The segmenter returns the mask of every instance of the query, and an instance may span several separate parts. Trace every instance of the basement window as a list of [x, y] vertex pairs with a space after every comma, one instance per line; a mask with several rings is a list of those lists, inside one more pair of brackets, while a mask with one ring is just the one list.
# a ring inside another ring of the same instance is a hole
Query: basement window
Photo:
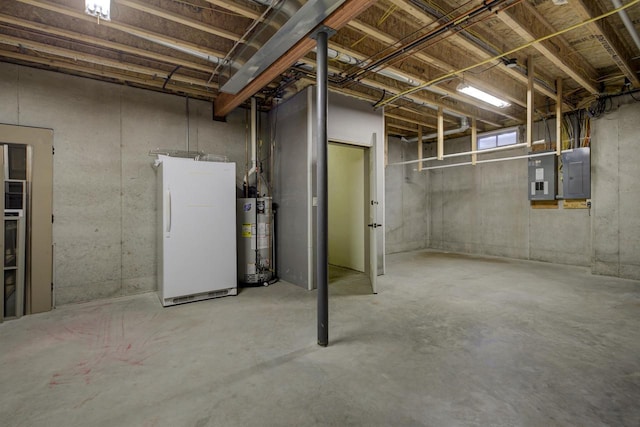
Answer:
[[478, 135], [477, 144], [478, 150], [484, 150], [518, 144], [519, 139], [518, 128], [503, 129], [499, 131], [494, 131]]

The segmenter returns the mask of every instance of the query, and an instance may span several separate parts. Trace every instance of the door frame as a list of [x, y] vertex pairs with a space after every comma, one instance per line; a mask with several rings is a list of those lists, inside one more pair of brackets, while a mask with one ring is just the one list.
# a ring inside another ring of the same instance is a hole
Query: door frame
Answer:
[[[370, 182], [369, 171], [369, 159], [371, 147], [363, 146], [359, 144], [338, 142], [333, 140], [329, 140], [328, 145], [339, 146], [361, 150], [363, 157], [363, 185], [364, 197], [362, 201], [364, 205], [364, 210], [362, 218], [363, 236], [362, 245], [363, 243], [364, 273], [368, 275], [369, 242], [369, 236], [367, 224], [369, 213], [370, 187], [369, 180]], [[330, 163], [327, 168], [331, 168]]]
[[50, 311], [53, 306], [53, 190], [53, 129], [0, 124], [0, 143], [9, 144], [26, 145], [28, 154], [27, 181], [27, 191], [30, 196], [27, 203], [29, 216], [27, 226], [28, 250], [26, 256], [27, 263], [29, 267], [25, 273], [25, 284], [26, 314]]
[[[356, 147], [363, 148], [365, 152], [364, 160], [365, 166], [365, 192], [367, 196], [363, 202], [366, 203], [365, 210], [365, 217], [363, 223], [365, 230], [365, 274], [369, 276], [371, 281], [372, 293], [377, 293], [377, 286], [374, 279], [370, 278], [384, 273], [384, 231], [382, 234], [383, 249], [381, 255], [376, 249], [376, 257], [382, 256], [382, 266], [376, 266], [377, 273], [371, 274], [370, 232], [367, 224], [371, 207], [369, 201], [377, 199], [377, 194], [371, 195], [370, 175], [371, 177], [370, 164], [380, 165], [378, 157], [379, 147], [377, 146], [378, 136], [374, 131], [371, 135], [371, 141], [367, 144], [354, 141], [347, 141], [334, 138], [328, 138], [328, 144], [337, 144]], [[315, 270], [315, 234], [311, 231], [314, 230], [314, 217], [315, 197], [311, 197], [311, 193], [309, 193], [310, 198], [308, 214], [309, 236], [308, 265], [309, 263], [308, 290], [317, 289]], [[376, 181], [379, 174], [384, 172], [384, 168], [381, 172], [380, 167], [376, 167]], [[378, 209], [384, 206], [383, 202], [372, 207]], [[383, 212], [378, 218], [384, 218], [384, 209]], [[311, 171], [311, 163], [308, 170]], [[373, 159], [369, 156], [376, 156]], [[375, 246], [379, 249], [378, 245]]]

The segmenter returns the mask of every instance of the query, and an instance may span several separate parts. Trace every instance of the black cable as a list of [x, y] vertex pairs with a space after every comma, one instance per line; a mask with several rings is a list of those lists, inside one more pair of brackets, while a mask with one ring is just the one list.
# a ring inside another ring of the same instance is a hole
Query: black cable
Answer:
[[181, 65], [178, 65], [172, 70], [165, 80], [165, 81], [162, 88], [165, 89], [167, 84], [174, 74], [176, 72], [181, 68]]
[[630, 87], [628, 90], [628, 93], [631, 97], [633, 99], [637, 102], [640, 102], [640, 99], [637, 98], [632, 94], [636, 91], [631, 91]]
[[373, 104], [374, 109], [379, 103], [383, 101], [386, 95], [386, 89], [383, 89], [382, 95], [380, 99]]
[[503, 63], [501, 62], [503, 61], [498, 61], [497, 63], [483, 70], [475, 72], [470, 70], [466, 71], [471, 74], [478, 75], [490, 70], [491, 69]]

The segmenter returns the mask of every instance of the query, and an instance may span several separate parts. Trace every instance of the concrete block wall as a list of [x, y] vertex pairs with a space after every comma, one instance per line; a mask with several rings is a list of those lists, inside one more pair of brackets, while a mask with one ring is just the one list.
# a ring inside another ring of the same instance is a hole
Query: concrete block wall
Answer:
[[[226, 123], [212, 121], [211, 103], [190, 100], [188, 117], [185, 98], [117, 85], [4, 63], [0, 63], [0, 123], [54, 129], [54, 270], [55, 293], [57, 305], [151, 291], [156, 289], [155, 175], [148, 152], [155, 148], [192, 149], [226, 156], [238, 165], [238, 185], [242, 182], [245, 159], [245, 115], [241, 111], [230, 114]], [[187, 129], [189, 129], [189, 146], [187, 146]]]

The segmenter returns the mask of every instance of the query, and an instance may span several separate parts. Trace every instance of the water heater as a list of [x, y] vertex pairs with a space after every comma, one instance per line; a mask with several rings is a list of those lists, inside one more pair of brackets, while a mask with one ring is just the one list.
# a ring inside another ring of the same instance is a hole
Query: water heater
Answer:
[[267, 286], [275, 277], [274, 253], [275, 253], [273, 234], [274, 219], [271, 197], [262, 197], [258, 198], [237, 198], [238, 252], [238, 280], [242, 283], [252, 285], [258, 284]]

